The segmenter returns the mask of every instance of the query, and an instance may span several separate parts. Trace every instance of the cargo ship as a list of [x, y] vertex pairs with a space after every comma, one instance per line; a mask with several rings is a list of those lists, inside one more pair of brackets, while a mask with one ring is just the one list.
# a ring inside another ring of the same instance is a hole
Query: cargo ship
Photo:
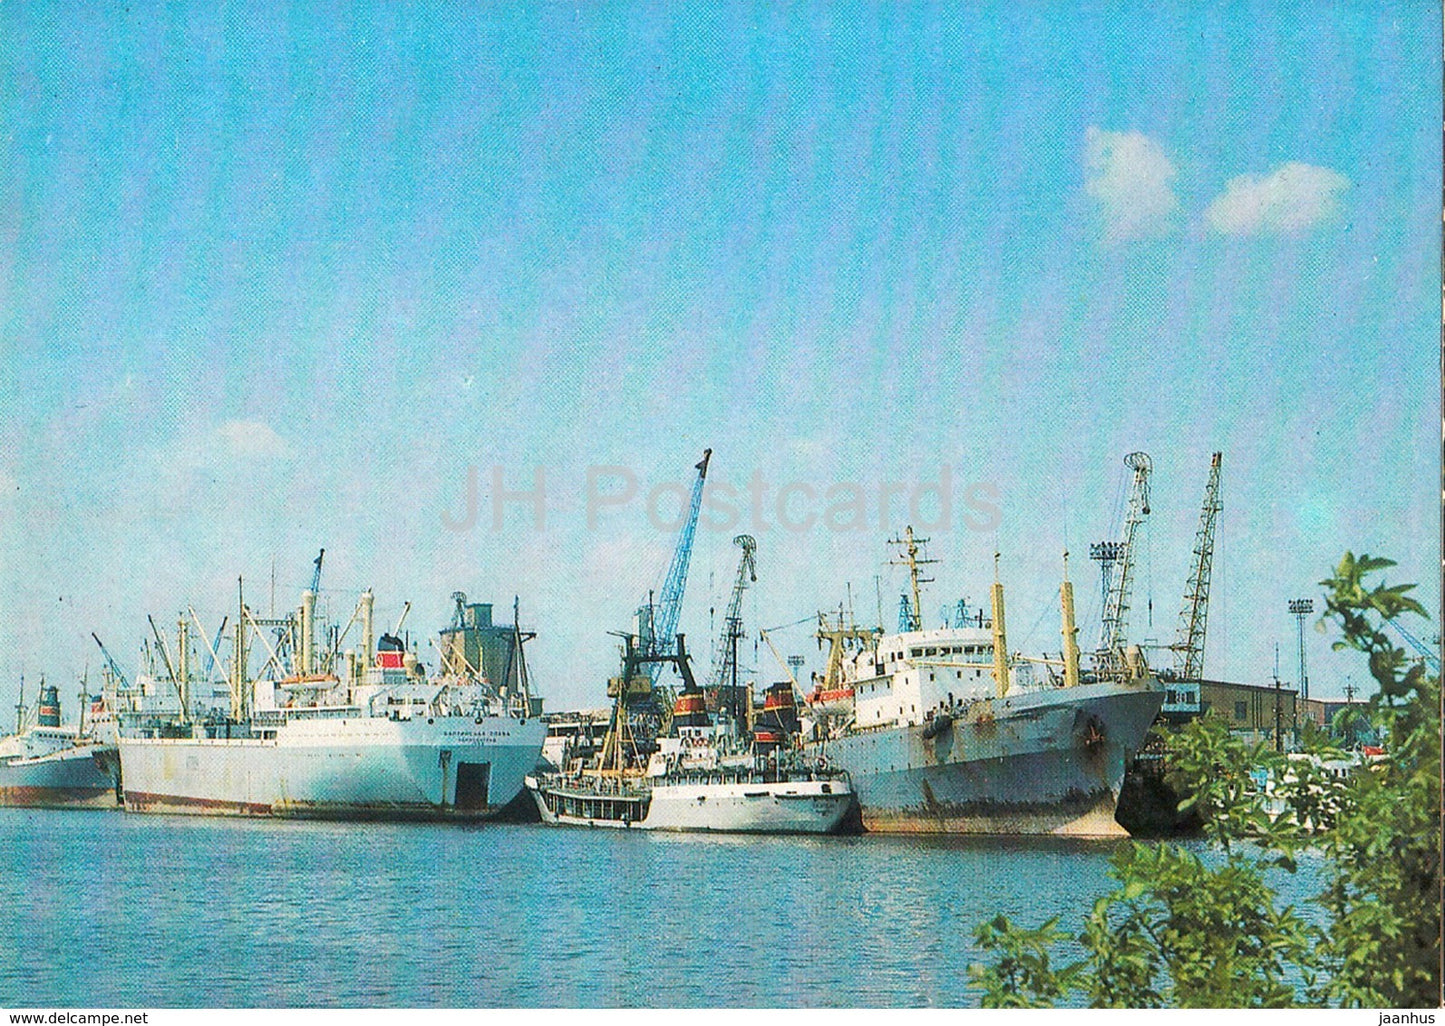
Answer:
[[104, 699], [96, 695], [90, 707], [91, 721], [85, 722], [85, 703], [91, 696], [82, 694], [81, 717], [75, 725], [63, 725], [57, 687], [40, 683], [35, 723], [27, 727], [24, 722], [24, 704], [22, 699], [15, 733], [0, 739], [0, 805], [57, 808], [118, 808], [118, 765], [111, 723]]
[[[725, 717], [714, 719], [689, 667], [684, 638], [678, 635], [676, 654], [649, 655], [630, 636], [625, 638], [622, 673], [608, 684], [614, 703], [608, 729], [595, 764], [558, 773], [541, 773], [528, 777], [527, 784], [544, 824], [668, 831], [779, 834], [824, 834], [838, 831], [855, 803], [852, 786], [845, 771], [828, 767], [824, 758], [804, 756], [777, 722], [749, 733]], [[650, 701], [654, 686], [647, 665], [660, 660], [673, 662], [684, 682], [665, 733], [647, 755], [629, 728], [629, 700]]]
[[1128, 836], [1113, 816], [1128, 759], [1141, 743], [1165, 697], [1136, 646], [1086, 672], [1081, 669], [1067, 565], [1061, 590], [1063, 646], [1060, 659], [1012, 657], [1008, 654], [1003, 591], [995, 570], [990, 617], [981, 610], [951, 626], [922, 630], [918, 545], [910, 528], [899, 543], [913, 583], [907, 630], [887, 633], [821, 617], [817, 637], [830, 645], [828, 666], [809, 707], [812, 737], [805, 748], [848, 770], [856, 791], [865, 830], [902, 833], [1047, 834], [1086, 837]]
[[[522, 644], [533, 635], [516, 625], [493, 627], [488, 605], [467, 606], [459, 593], [458, 618], [442, 635], [443, 667], [430, 677], [399, 635], [401, 623], [373, 643], [373, 593], [364, 591], [350, 624], [361, 624], [361, 651], [339, 651], [339, 639], [347, 632], [330, 629], [328, 652], [315, 645], [315, 592], [304, 592], [299, 609], [283, 618], [258, 618], [241, 600], [230, 672], [230, 710], [159, 725], [153, 718], [121, 716], [118, 742], [127, 811], [348, 819], [484, 819], [493, 816], [521, 793], [524, 778], [537, 762], [545, 732], [540, 701], [531, 697]], [[260, 640], [270, 657], [253, 679], [246, 670], [253, 639]], [[177, 671], [182, 691], [189, 678], [183, 667]]]

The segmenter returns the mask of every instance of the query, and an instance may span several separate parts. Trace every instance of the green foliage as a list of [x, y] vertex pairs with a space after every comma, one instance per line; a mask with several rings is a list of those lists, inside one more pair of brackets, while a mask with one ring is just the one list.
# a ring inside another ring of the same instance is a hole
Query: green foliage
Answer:
[[989, 966], [970, 966], [970, 980], [984, 990], [983, 1007], [1000, 1008], [1032, 1008], [1053, 1006], [1076, 984], [1077, 963], [1057, 969], [1051, 968], [1049, 949], [1065, 936], [1056, 927], [1057, 917], [1032, 930], [1023, 929], [1012, 924], [1006, 917], [1000, 915], [991, 921], [980, 924], [975, 931], [975, 939], [981, 950], [999, 953], [998, 962]]
[[[1090, 993], [1092, 1005], [1158, 1005], [1163, 1001], [1179, 1007], [1214, 1007], [1228, 994], [1230, 1003], [1255, 1007], [1286, 1007], [1293, 1003], [1295, 989], [1284, 979], [1318, 941], [1317, 932], [1288, 908], [1276, 910], [1273, 894], [1252, 862], [1233, 858], [1212, 869], [1194, 854], [1176, 846], [1130, 844], [1113, 857], [1113, 875], [1125, 884], [1098, 906], [1085, 933], [1093, 964], [1112, 985]], [[1120, 962], [1131, 966], [1130, 989], [1115, 986]], [[1164, 990], [1155, 989], [1155, 980], [1164, 982]]]
[[1324, 616], [1340, 626], [1344, 639], [1335, 646], [1364, 652], [1380, 691], [1371, 701], [1372, 722], [1386, 742], [1387, 757], [1354, 777], [1333, 829], [1323, 832], [1318, 841], [1331, 866], [1330, 880], [1321, 900], [1334, 922], [1318, 955], [1328, 975], [1319, 997], [1346, 1007], [1437, 1005], [1440, 1001], [1441, 873], [1440, 681], [1394, 645], [1379, 619], [1425, 612], [1407, 593], [1413, 585], [1366, 587], [1364, 576], [1394, 565], [1390, 560], [1346, 554], [1333, 576], [1320, 583], [1328, 590]]
[[[1036, 931], [1021, 930], [1000, 915], [975, 933], [982, 949], [1001, 954], [998, 964], [970, 969], [988, 1008], [1058, 1003], [1071, 994], [1094, 1007], [1283, 1007], [1297, 1004], [1354, 1007], [1424, 1007], [1440, 1003], [1441, 911], [1440, 852], [1440, 682], [1393, 644], [1383, 622], [1405, 614], [1425, 615], [1406, 585], [1367, 585], [1365, 578], [1394, 565], [1390, 560], [1347, 553], [1333, 575], [1321, 583], [1327, 592], [1323, 619], [1341, 630], [1335, 648], [1362, 652], [1380, 689], [1369, 705], [1369, 723], [1385, 743], [1388, 756], [1360, 769], [1321, 734], [1305, 734], [1304, 751], [1290, 758], [1232, 735], [1220, 719], [1201, 717], [1170, 738], [1169, 782], [1203, 818], [1207, 837], [1221, 850], [1215, 865], [1175, 845], [1128, 844], [1111, 859], [1111, 874], [1121, 885], [1096, 903], [1077, 938], [1086, 956], [1080, 961], [1052, 969], [1048, 949], [1064, 937], [1055, 918]], [[1291, 907], [1280, 908], [1265, 875], [1272, 869], [1292, 873], [1306, 847], [1324, 857], [1326, 890], [1315, 899], [1325, 915], [1324, 927], [1311, 925]]]

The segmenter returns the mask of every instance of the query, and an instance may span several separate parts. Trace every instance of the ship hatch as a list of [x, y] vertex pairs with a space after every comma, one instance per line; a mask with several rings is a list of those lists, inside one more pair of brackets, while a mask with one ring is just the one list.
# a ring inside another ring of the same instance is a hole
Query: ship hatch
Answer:
[[461, 811], [480, 811], [486, 808], [488, 803], [488, 789], [490, 770], [490, 763], [479, 763], [459, 762], [457, 770], [455, 808]]

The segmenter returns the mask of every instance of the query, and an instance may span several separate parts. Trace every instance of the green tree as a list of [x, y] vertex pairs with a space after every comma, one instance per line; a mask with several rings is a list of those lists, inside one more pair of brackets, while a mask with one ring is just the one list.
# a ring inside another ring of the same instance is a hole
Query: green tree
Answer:
[[[999, 961], [970, 970], [987, 1006], [1056, 1004], [1070, 996], [1095, 1007], [1322, 1005], [1408, 1007], [1433, 1006], [1440, 1002], [1441, 910], [1440, 857], [1440, 680], [1393, 645], [1385, 621], [1425, 613], [1406, 585], [1367, 584], [1366, 578], [1394, 565], [1390, 560], [1347, 553], [1332, 576], [1321, 582], [1327, 594], [1322, 622], [1335, 624], [1341, 635], [1334, 647], [1362, 652], [1380, 689], [1370, 702], [1369, 721], [1386, 744], [1387, 756], [1351, 774], [1336, 773], [1345, 756], [1318, 736], [1304, 757], [1289, 758], [1233, 736], [1222, 723], [1206, 716], [1170, 738], [1170, 782], [1186, 797], [1180, 808], [1196, 807], [1220, 856], [1210, 864], [1177, 845], [1131, 843], [1113, 855], [1110, 872], [1120, 886], [1096, 902], [1077, 937], [1085, 957], [1053, 969], [1048, 950], [1064, 936], [1053, 919], [1037, 931], [1022, 930], [1000, 916], [976, 929], [975, 941]], [[1325, 890], [1315, 899], [1325, 922], [1315, 926], [1280, 901], [1266, 879], [1270, 870], [1295, 873], [1300, 853], [1309, 846], [1325, 858]]]

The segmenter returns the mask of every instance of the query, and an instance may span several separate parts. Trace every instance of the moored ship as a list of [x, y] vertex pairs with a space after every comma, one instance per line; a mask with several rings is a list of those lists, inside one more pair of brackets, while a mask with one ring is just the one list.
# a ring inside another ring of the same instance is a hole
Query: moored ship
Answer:
[[[362, 623], [362, 652], [318, 651], [314, 641], [315, 593], [307, 591], [296, 614], [261, 621], [241, 601], [230, 676], [232, 709], [165, 725], [122, 717], [119, 745], [127, 810], [323, 818], [480, 819], [492, 816], [520, 793], [525, 775], [536, 763], [545, 732], [538, 702], [531, 695], [521, 646], [527, 635], [517, 626], [492, 628], [488, 611], [486, 625], [462, 624], [444, 632], [443, 670], [431, 678], [396, 633], [382, 634], [373, 647], [373, 593], [364, 592], [351, 621]], [[466, 634], [488, 632], [513, 638], [501, 674], [489, 678]], [[262, 640], [271, 657], [253, 680], [246, 671], [253, 634]]]
[[99, 695], [90, 706], [91, 719], [88, 724], [84, 719], [87, 695], [82, 694], [80, 721], [72, 725], [63, 725], [57, 687], [41, 682], [35, 723], [27, 727], [19, 720], [15, 733], [0, 739], [0, 805], [58, 808], [115, 808], [119, 805], [117, 782], [118, 763], [105, 702]]
[[[648, 656], [637, 649], [631, 636], [625, 639], [622, 674], [609, 683], [615, 706], [596, 765], [530, 776], [526, 782], [545, 824], [687, 832], [786, 833], [830, 834], [841, 827], [855, 800], [846, 772], [827, 767], [823, 759], [804, 757], [777, 723], [748, 735], [725, 717], [714, 720], [689, 668], [684, 639], [678, 636], [676, 655]], [[644, 666], [658, 658], [674, 662], [685, 684], [673, 707], [670, 729], [645, 760], [629, 728], [628, 699], [651, 697], [652, 681]]]
[[[1052, 834], [1091, 837], [1128, 836], [1113, 816], [1128, 757], [1140, 745], [1164, 698], [1136, 647], [1088, 673], [1081, 672], [1070, 582], [1062, 583], [1063, 658], [1029, 660], [1031, 672], [1019, 673], [1007, 649], [1002, 586], [994, 581], [991, 616], [937, 629], [921, 629], [917, 545], [910, 528], [902, 542], [913, 585], [910, 629], [890, 634], [839, 623], [821, 623], [818, 636], [831, 644], [828, 669], [817, 694], [829, 696], [812, 712], [817, 724], [808, 749], [847, 769], [856, 788], [865, 829], [886, 832], [1019, 834]], [[842, 710], [837, 696], [852, 691], [851, 702]]]

